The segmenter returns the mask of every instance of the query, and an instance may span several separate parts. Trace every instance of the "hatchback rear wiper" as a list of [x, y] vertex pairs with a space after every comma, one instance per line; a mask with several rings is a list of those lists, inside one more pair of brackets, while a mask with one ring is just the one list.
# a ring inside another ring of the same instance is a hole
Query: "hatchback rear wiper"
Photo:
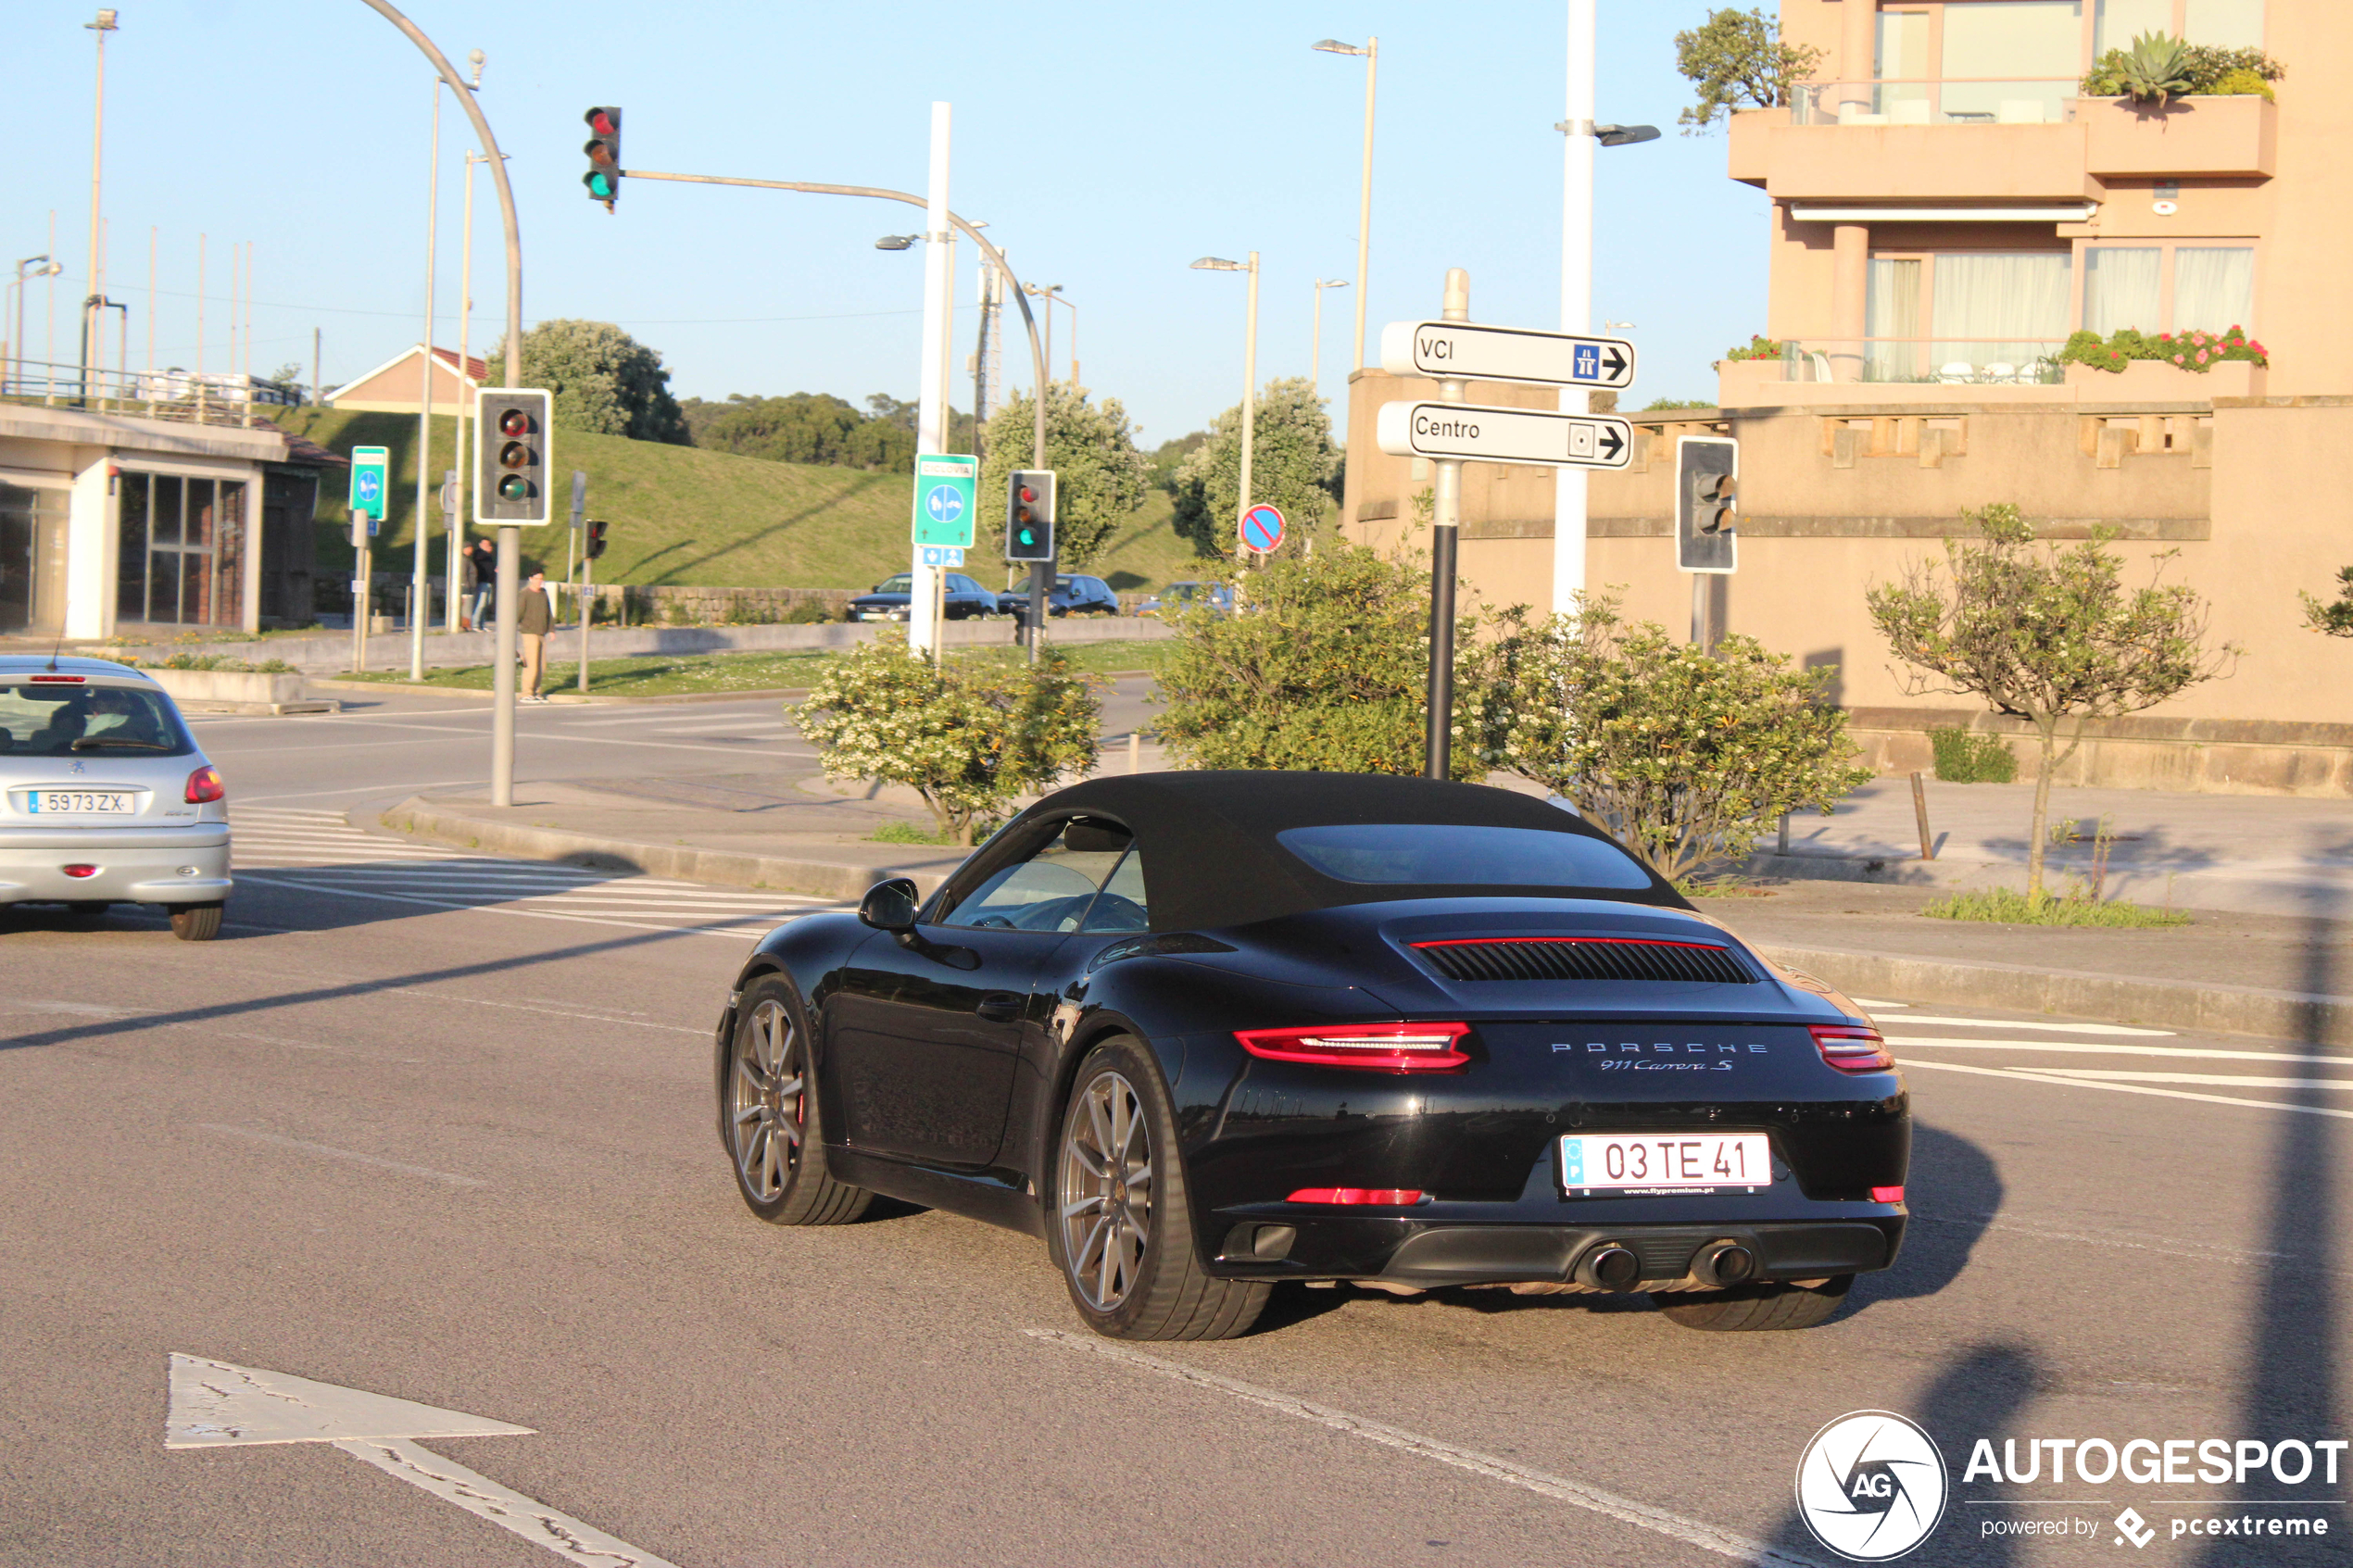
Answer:
[[77, 751], [100, 747], [127, 747], [168, 752], [176, 749], [171, 744], [141, 740], [103, 737], [82, 737], [72, 742], [70, 749]]

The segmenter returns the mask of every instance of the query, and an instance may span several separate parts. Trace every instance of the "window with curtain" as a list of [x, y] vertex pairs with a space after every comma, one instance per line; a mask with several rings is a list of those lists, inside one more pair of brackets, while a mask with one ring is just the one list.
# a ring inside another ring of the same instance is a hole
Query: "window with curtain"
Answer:
[[2134, 37], [2149, 32], [2182, 36], [2187, 43], [2232, 48], [2260, 46], [2263, 41], [2266, 0], [2095, 0], [2094, 49], [2099, 55], [2112, 48], [2129, 48]]
[[1937, 372], [1964, 362], [1980, 373], [2000, 364], [2011, 367], [2010, 377], [1992, 370], [1996, 379], [2033, 379], [2039, 362], [2056, 354], [2067, 335], [2070, 299], [2070, 255], [2066, 252], [1940, 254], [1933, 258], [1929, 357]]
[[2174, 284], [2171, 331], [2220, 332], [2233, 326], [2252, 327], [2254, 254], [2252, 247], [2179, 247], [2174, 250]]
[[2082, 0], [1973, 0], [1969, 4], [1944, 6], [1942, 62], [1944, 119], [2010, 123], [2049, 122], [2063, 119], [2065, 100], [2072, 96], [2082, 69]]
[[1922, 372], [1919, 345], [1919, 309], [1922, 264], [1919, 259], [1873, 258], [1867, 276], [1866, 334], [1873, 341], [1867, 345], [1864, 380], [1874, 382], [1917, 381]]
[[2162, 331], [2161, 295], [2161, 249], [2099, 245], [2086, 252], [2083, 326], [2104, 337], [2126, 327], [2150, 333]]
[[2184, 0], [2182, 34], [2189, 44], [2232, 48], [2259, 47], [2263, 42], [2265, 0]]
[[2100, 55], [2112, 48], [2129, 48], [2134, 38], [2147, 32], [2172, 34], [2175, 29], [2176, 0], [2095, 0], [2094, 53]]

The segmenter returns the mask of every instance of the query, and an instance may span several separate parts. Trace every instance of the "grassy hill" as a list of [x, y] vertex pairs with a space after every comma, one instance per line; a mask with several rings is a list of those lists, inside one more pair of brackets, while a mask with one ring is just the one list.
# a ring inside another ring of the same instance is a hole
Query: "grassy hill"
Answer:
[[[588, 473], [588, 515], [610, 521], [609, 550], [596, 567], [599, 582], [704, 586], [868, 587], [907, 565], [912, 483], [910, 475], [780, 463], [711, 451], [560, 430], [554, 439], [559, 517], [568, 500], [568, 477], [574, 468]], [[408, 561], [415, 501], [416, 417], [308, 408], [271, 411], [277, 425], [344, 455], [364, 444], [390, 449], [391, 516], [375, 541], [377, 564]], [[1151, 589], [1213, 569], [1172, 531], [1170, 497], [1156, 489], [1090, 569], [1122, 590]], [[344, 470], [335, 470], [321, 487], [319, 559], [330, 573], [351, 565]], [[561, 523], [523, 532], [525, 555], [556, 575], [564, 571], [568, 530]], [[434, 488], [450, 466], [454, 420], [434, 418], [426, 468]], [[975, 550], [973, 574], [992, 587], [1005, 583], [1002, 564]], [[432, 571], [443, 570], [437, 498], [428, 498], [433, 512]]]

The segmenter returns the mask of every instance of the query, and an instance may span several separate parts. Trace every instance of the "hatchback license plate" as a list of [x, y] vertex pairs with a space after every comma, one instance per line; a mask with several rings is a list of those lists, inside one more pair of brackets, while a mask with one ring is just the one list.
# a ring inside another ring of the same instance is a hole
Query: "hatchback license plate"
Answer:
[[36, 790], [30, 793], [31, 812], [37, 814], [131, 814], [134, 810], [132, 793], [60, 790]]
[[1765, 1188], [1773, 1182], [1769, 1141], [1766, 1135], [1580, 1134], [1561, 1138], [1561, 1184], [1566, 1192], [1681, 1192]]

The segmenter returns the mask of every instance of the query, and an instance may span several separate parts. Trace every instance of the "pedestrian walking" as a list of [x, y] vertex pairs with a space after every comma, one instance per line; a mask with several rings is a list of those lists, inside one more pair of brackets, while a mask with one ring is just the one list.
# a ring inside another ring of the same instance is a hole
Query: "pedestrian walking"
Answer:
[[540, 693], [545, 671], [546, 643], [554, 622], [543, 571], [532, 571], [522, 593], [517, 623], [521, 647], [522, 700], [539, 704], [548, 700]]
[[470, 629], [488, 630], [490, 607], [495, 602], [497, 558], [497, 546], [490, 539], [477, 539], [468, 546], [464, 553], [469, 566], [472, 582], [473, 608]]

